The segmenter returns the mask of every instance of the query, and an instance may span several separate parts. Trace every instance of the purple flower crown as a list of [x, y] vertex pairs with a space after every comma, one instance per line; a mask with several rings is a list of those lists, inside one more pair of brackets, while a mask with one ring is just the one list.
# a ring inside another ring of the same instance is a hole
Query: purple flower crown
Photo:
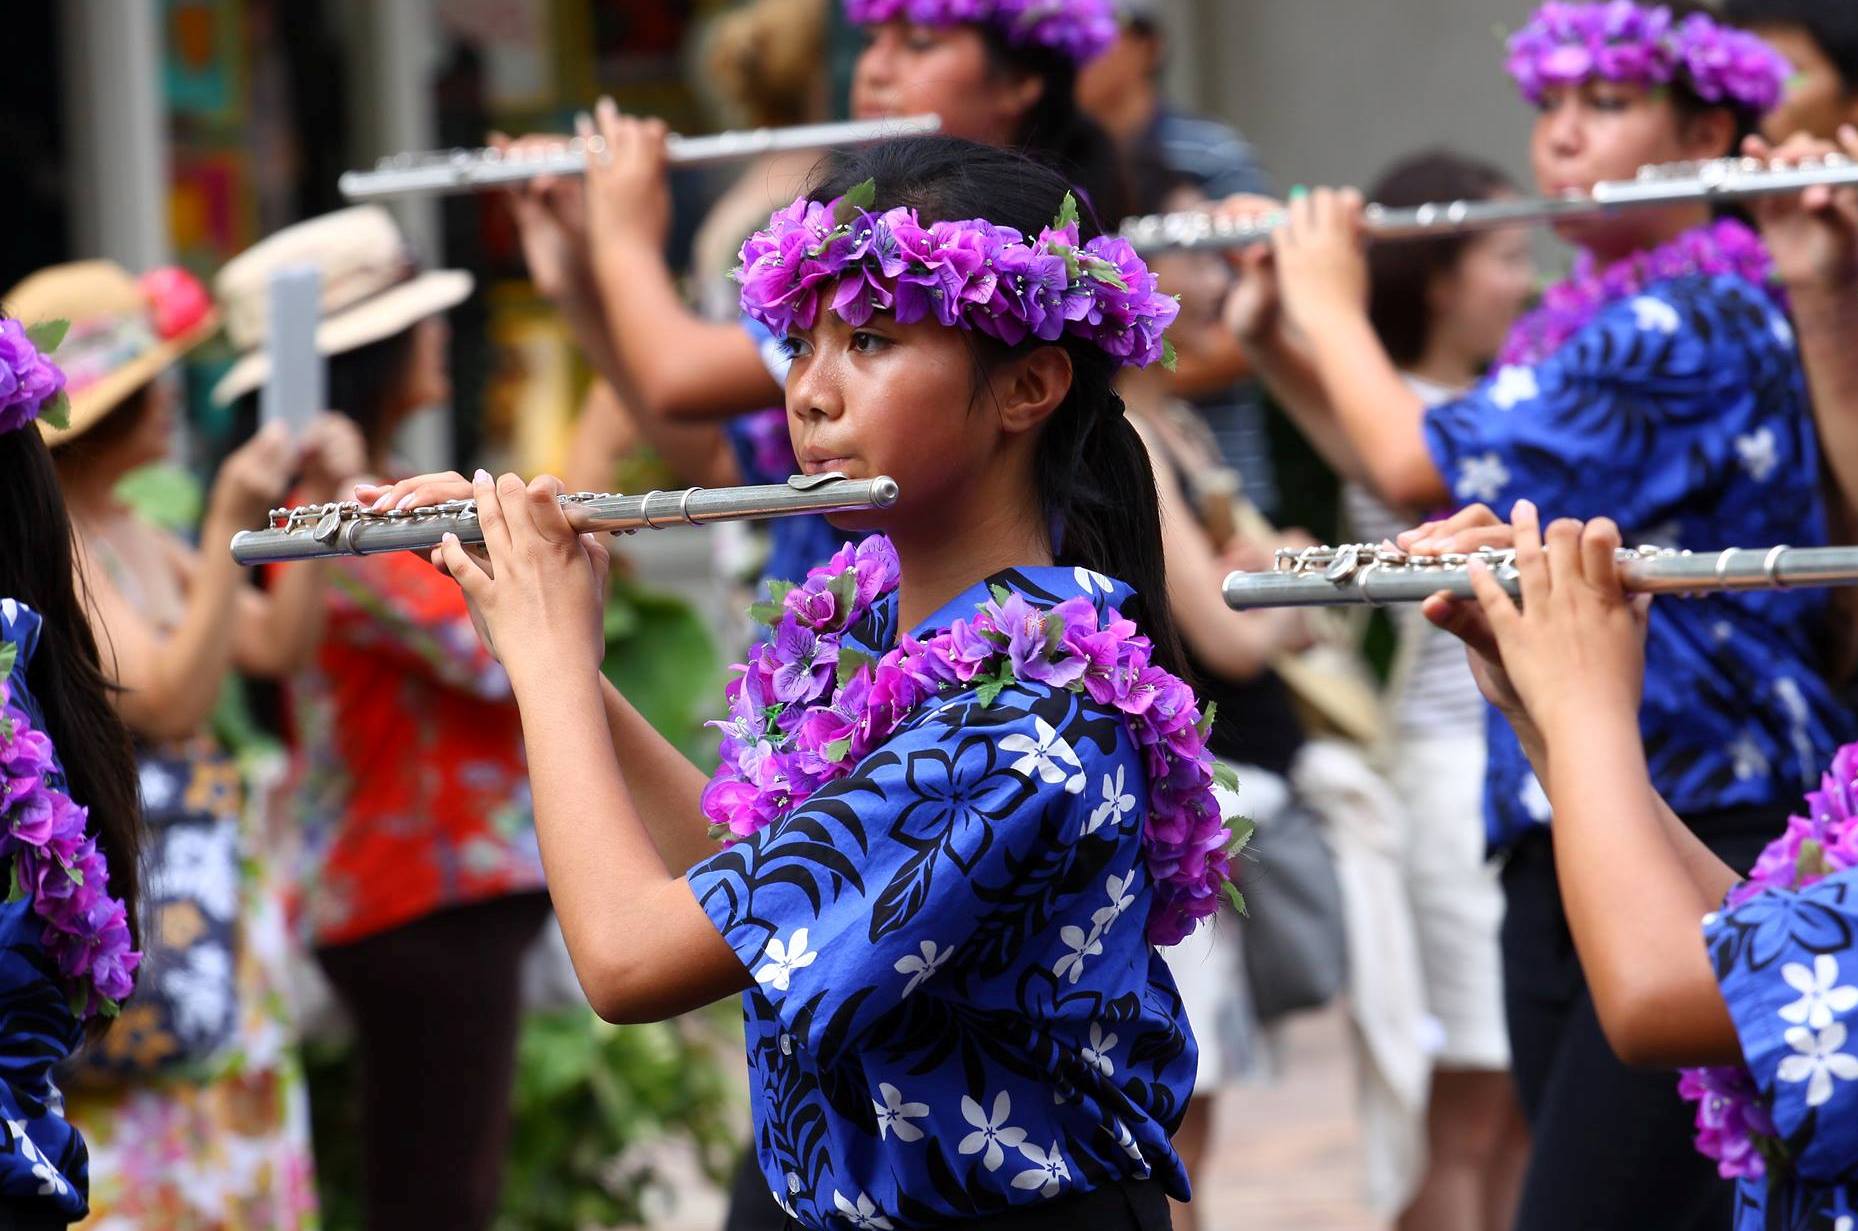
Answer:
[[1081, 65], [1101, 55], [1115, 40], [1118, 29], [1109, 0], [844, 0], [847, 19], [855, 25], [874, 25], [897, 19], [925, 25], [986, 24], [996, 27], [1012, 47], [1045, 47]]
[[41, 938], [61, 977], [71, 988], [72, 1011], [83, 1020], [100, 1013], [112, 1017], [132, 991], [141, 955], [133, 950], [124, 901], [108, 894], [109, 872], [104, 855], [87, 832], [87, 811], [56, 785], [58, 772], [50, 739], [33, 725], [27, 712], [13, 703], [8, 679], [18, 648], [9, 641], [0, 654], [0, 794], [0, 860], [11, 864], [6, 901], [28, 900], [45, 925]]
[[1076, 200], [1068, 193], [1059, 217], [1031, 243], [1019, 231], [978, 219], [922, 225], [914, 209], [897, 207], [876, 215], [869, 211], [876, 189], [869, 180], [828, 205], [800, 197], [743, 245], [735, 277], [742, 286], [741, 309], [779, 336], [815, 325], [822, 297], [830, 294], [830, 309], [856, 328], [880, 311], [891, 311], [901, 325], [932, 318], [944, 325], [975, 329], [1013, 347], [1030, 337], [1054, 343], [1067, 333], [1095, 344], [1126, 366], [1144, 367], [1159, 360], [1171, 366], [1174, 352], [1162, 335], [1179, 313], [1177, 300], [1158, 291], [1157, 279], [1124, 238], [1103, 235], [1080, 244]]
[[1573, 3], [1551, 0], [1540, 8], [1528, 24], [1510, 38], [1507, 68], [1527, 100], [1538, 103], [1549, 87], [1574, 85], [1590, 78], [1657, 86], [1682, 78], [1702, 99], [1763, 113], [1777, 105], [1792, 69], [1786, 59], [1756, 35], [1720, 24], [1701, 12], [1677, 22], [1665, 6], [1643, 6], [1630, 0], [1607, 0], [1603, 3]]
[[68, 412], [64, 372], [47, 357], [63, 339], [67, 324], [57, 322], [28, 329], [15, 319], [0, 320], [0, 433], [11, 432], [43, 416], [55, 427], [66, 427]]

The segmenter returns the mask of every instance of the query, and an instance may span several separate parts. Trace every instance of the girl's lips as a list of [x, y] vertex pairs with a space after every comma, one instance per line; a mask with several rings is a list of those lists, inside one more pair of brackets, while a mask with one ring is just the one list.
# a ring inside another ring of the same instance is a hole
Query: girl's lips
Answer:
[[810, 475], [837, 471], [845, 471], [849, 458], [840, 456], [808, 456], [800, 459], [803, 472]]

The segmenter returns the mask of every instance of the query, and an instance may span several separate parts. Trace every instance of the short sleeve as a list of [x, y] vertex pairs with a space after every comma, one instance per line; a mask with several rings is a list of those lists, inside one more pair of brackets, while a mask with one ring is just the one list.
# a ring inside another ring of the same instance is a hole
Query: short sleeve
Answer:
[[1073, 693], [1014, 687], [985, 709], [970, 699], [952, 702], [898, 735], [777, 825], [710, 858], [689, 872], [690, 885], [707, 913], [745, 965], [785, 1032], [800, 1037], [815, 1054], [854, 1038], [930, 980], [960, 979], [989, 917], [1012, 911], [1055, 911], [1063, 895], [1101, 889], [1097, 868], [1079, 867], [1078, 846], [1100, 852], [1106, 844], [1077, 842], [1103, 779], [1140, 781], [1140, 768], [1120, 719], [1094, 713]]
[[1724, 998], [1758, 1088], [1771, 1097], [1774, 1125], [1794, 1156], [1797, 1175], [1814, 1183], [1843, 1183], [1858, 1177], [1858, 1023], [1858, 870], [1847, 870], [1798, 892], [1771, 890], [1706, 920], [1705, 931]]
[[365, 631], [352, 627], [349, 632], [367, 637], [373, 650], [391, 650], [449, 688], [486, 700], [502, 700], [511, 697], [510, 683], [502, 667], [485, 649], [472, 624], [467, 605], [456, 584], [410, 553], [399, 552], [339, 561], [332, 583], [338, 592], [338, 618], [373, 626]]
[[1644, 293], [1611, 305], [1547, 359], [1535, 364], [1501, 366], [1468, 395], [1429, 408], [1423, 430], [1430, 454], [1458, 501], [1506, 507], [1519, 498], [1532, 499], [1548, 516], [1613, 517], [1629, 530], [1653, 527], [1694, 492], [1710, 485], [1734, 450], [1692, 444], [1713, 424], [1723, 426], [1724, 408], [1749, 404], [1750, 341], [1772, 346], [1765, 319], [1753, 333], [1734, 318], [1744, 306], [1737, 295], [1721, 296], [1714, 280], [1693, 278], [1657, 284]]

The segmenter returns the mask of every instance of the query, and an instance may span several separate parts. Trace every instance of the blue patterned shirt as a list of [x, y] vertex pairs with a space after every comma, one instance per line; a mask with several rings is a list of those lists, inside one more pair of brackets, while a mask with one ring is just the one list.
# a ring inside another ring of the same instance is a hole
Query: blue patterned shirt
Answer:
[[1858, 1222], [1858, 994], [1858, 870], [1846, 870], [1797, 892], [1770, 889], [1735, 908], [1705, 917], [1705, 935], [1720, 986], [1757, 1087], [1770, 1099], [1774, 1123], [1793, 1160], [1789, 1176], [1739, 1182], [1734, 1231], [1847, 1231]]
[[[1461, 502], [1484, 501], [1501, 510], [1527, 497], [1549, 518], [1612, 516], [1629, 542], [1711, 551], [1729, 547], [1812, 546], [1826, 542], [1817, 445], [1791, 329], [1782, 311], [1760, 290], [1734, 275], [1695, 275], [1654, 282], [1640, 295], [1611, 304], [1548, 359], [1533, 366], [1502, 367], [1468, 396], [1429, 409], [1423, 426], [1431, 455]], [[1792, 800], [1816, 781], [1818, 767], [1855, 734], [1851, 715], [1824, 680], [1815, 641], [1830, 610], [1825, 591], [1765, 591], [1657, 601], [1651, 615], [1641, 726], [1654, 785], [1679, 814]], [[1501, 848], [1549, 819], [1548, 803], [1507, 723], [1492, 712], [1486, 802], [1488, 837]]]
[[[63, 1116], [63, 1098], [53, 1082], [53, 1066], [72, 1054], [81, 1040], [81, 1026], [70, 1008], [68, 993], [41, 938], [46, 926], [28, 898], [0, 904], [0, 1225], [10, 1226], [30, 1218], [52, 1224], [78, 1221], [88, 1213], [88, 1153], [81, 1137]], [[0, 599], [0, 642], [12, 643], [18, 651], [9, 683], [12, 699], [42, 731], [43, 717], [26, 687], [27, 667], [38, 641], [41, 621], [37, 613], [11, 599]], [[63, 788], [61, 768], [55, 786]]]
[[[1119, 713], [1066, 690], [1018, 683], [985, 708], [966, 690], [921, 706], [886, 744], [779, 823], [705, 861], [688, 874], [698, 900], [756, 980], [744, 999], [758, 1161], [776, 1198], [802, 1226], [837, 1229], [937, 1227], [1153, 1174], [1184, 1199], [1187, 1179], [1169, 1141], [1190, 1097], [1198, 1053], [1174, 981], [1144, 932], [1153, 889], [1139, 847], [1148, 805], [1144, 765]], [[1129, 588], [1079, 569], [1029, 568], [989, 578], [1044, 607], [1084, 594], [1105, 607], [1127, 600]], [[896, 642], [894, 593], [847, 635], [846, 643], [875, 656]], [[961, 595], [914, 632], [925, 637], [987, 601], [985, 583]]]

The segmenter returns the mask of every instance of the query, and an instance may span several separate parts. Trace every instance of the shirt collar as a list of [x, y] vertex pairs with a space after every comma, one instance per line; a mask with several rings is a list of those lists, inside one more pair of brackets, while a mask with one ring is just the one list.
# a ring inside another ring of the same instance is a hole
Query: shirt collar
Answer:
[[1132, 588], [1118, 580], [1082, 567], [1052, 566], [1033, 566], [1003, 570], [966, 589], [911, 631], [913, 637], [923, 639], [951, 626], [956, 619], [969, 619], [977, 608], [992, 600], [995, 586], [1020, 595], [1035, 606], [1049, 608], [1080, 596], [1091, 601], [1102, 618], [1109, 610], [1123, 606], [1133, 594]]

